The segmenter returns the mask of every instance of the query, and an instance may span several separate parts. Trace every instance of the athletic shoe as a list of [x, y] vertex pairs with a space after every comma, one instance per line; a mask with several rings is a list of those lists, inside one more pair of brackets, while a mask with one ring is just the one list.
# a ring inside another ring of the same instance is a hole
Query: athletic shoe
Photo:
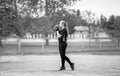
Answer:
[[65, 70], [65, 67], [62, 67], [58, 70], [60, 71]]
[[72, 71], [73, 69], [74, 71], [74, 63], [73, 63], [70, 65]]

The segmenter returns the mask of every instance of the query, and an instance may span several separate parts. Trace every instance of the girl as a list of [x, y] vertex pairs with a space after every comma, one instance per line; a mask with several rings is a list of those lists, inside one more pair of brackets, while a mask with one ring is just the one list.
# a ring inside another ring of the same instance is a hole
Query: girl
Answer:
[[71, 70], [74, 70], [74, 63], [72, 63], [68, 57], [66, 55], [67, 41], [68, 31], [66, 22], [62, 20], [61, 22], [60, 20], [60, 25], [59, 26], [60, 28], [57, 27], [56, 32], [57, 30], [59, 44], [59, 51], [61, 59], [62, 66], [61, 66], [59, 70], [65, 70], [65, 60], [70, 64]]

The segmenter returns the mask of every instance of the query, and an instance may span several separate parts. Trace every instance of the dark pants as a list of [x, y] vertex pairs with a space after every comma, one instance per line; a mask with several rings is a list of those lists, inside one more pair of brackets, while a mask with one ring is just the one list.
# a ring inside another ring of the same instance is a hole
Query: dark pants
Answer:
[[72, 63], [68, 57], [67, 58], [66, 53], [67, 43], [65, 42], [61, 42], [63, 43], [59, 43], [59, 52], [61, 57], [62, 67], [65, 67], [65, 59], [71, 66]]

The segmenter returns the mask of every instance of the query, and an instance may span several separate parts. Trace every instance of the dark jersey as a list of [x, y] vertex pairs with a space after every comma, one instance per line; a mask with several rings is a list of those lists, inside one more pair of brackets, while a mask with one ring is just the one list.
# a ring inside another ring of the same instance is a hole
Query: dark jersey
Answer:
[[60, 43], [68, 41], [67, 40], [67, 38], [68, 34], [66, 29], [65, 28], [63, 29], [58, 31], [61, 36], [58, 38], [59, 42]]

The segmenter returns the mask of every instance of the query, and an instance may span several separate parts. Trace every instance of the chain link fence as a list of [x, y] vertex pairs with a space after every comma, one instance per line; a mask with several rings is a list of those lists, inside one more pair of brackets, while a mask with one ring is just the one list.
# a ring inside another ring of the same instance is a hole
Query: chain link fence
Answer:
[[[54, 53], [58, 53], [58, 42], [57, 38], [49, 38], [49, 46], [45, 46], [45, 39], [39, 38], [28, 38], [30, 39], [26, 38], [22, 39], [12, 38], [13, 39], [9, 39], [3, 40], [4, 47], [2, 49], [1, 47], [0, 54], [14, 54], [12, 55], [21, 54], [39, 54]], [[100, 51], [104, 52], [105, 51], [109, 51], [113, 52], [115, 51], [119, 51], [120, 49], [118, 42], [118, 39], [116, 38], [112, 39], [106, 38], [94, 38], [86, 39], [74, 38], [70, 38], [72, 39], [68, 39], [68, 43], [67, 52], [73, 52], [71, 53], [80, 52], [95, 52]]]

